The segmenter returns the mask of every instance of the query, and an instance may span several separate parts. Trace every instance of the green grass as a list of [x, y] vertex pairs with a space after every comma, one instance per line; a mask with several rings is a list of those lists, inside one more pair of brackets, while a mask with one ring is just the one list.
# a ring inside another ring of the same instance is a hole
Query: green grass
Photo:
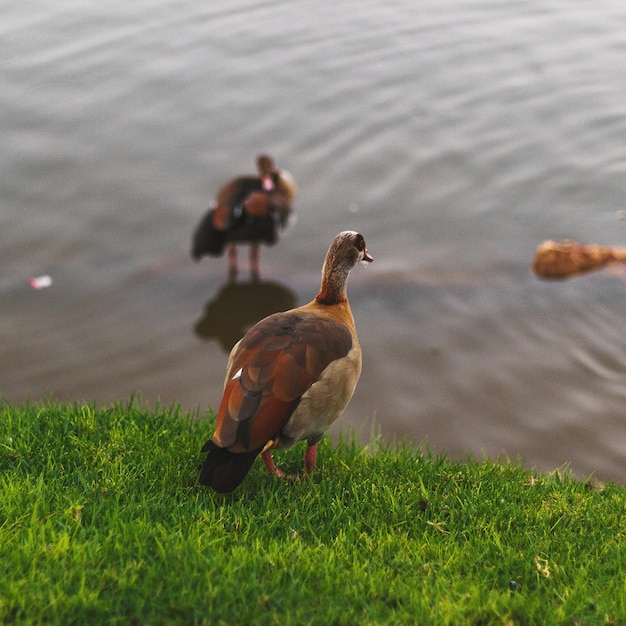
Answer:
[[[365, 449], [345, 437], [335, 448], [325, 439], [320, 446], [317, 471], [311, 479], [278, 479], [268, 475], [259, 461], [239, 489], [227, 497], [197, 486], [201, 445], [212, 432], [211, 419], [196, 419], [175, 409], [144, 409], [136, 403], [111, 408], [50, 404], [0, 408], [0, 623], [11, 624], [373, 624], [626, 624], [626, 487], [577, 481], [559, 474], [540, 475], [515, 464], [487, 461], [452, 462], [408, 446], [394, 448], [375, 442]], [[300, 472], [301, 447], [276, 455], [283, 469]]]

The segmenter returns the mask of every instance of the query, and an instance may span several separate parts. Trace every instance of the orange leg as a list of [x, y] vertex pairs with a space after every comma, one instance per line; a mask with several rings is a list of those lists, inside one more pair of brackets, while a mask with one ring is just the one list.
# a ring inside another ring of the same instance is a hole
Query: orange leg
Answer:
[[310, 475], [315, 465], [316, 461], [317, 443], [312, 445], [308, 446], [304, 456], [304, 469], [306, 474]]
[[253, 278], [258, 278], [259, 274], [259, 245], [255, 243], [251, 244], [250, 257], [250, 270]]
[[228, 247], [229, 272], [232, 277], [236, 276], [238, 272], [237, 252], [236, 245], [232, 242]]
[[261, 454], [267, 468], [270, 473], [279, 477], [284, 476], [284, 472], [277, 467], [274, 462], [270, 450], [266, 448]]

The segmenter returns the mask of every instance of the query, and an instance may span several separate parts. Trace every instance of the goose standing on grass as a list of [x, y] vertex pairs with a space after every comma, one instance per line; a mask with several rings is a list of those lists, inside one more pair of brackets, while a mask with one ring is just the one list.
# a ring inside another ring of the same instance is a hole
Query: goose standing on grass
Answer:
[[222, 400], [219, 408], [214, 435], [201, 450], [209, 453], [201, 470], [199, 482], [223, 493], [230, 492], [242, 482], [257, 456], [261, 455], [269, 471], [279, 476], [283, 474], [272, 459], [271, 450], [289, 447], [301, 440], [308, 441], [304, 459], [304, 470], [309, 475], [316, 461], [317, 444], [327, 429], [340, 417], [352, 396], [361, 372], [361, 351], [346, 291], [348, 274], [358, 262], [373, 262], [362, 234], [346, 230], [335, 237], [327, 252], [323, 266], [320, 290], [313, 300], [304, 306], [271, 315], [257, 323], [232, 349], [227, 367]]
[[241, 176], [230, 181], [219, 190], [213, 205], [198, 225], [193, 235], [191, 255], [194, 260], [199, 260], [203, 255], [221, 256], [228, 245], [229, 271], [233, 278], [238, 272], [236, 244], [246, 243], [251, 245], [250, 258], [250, 269], [254, 278], [259, 276], [259, 244], [274, 245], [278, 240], [280, 231], [285, 228], [293, 217], [291, 203], [295, 197], [296, 189], [295, 182], [288, 172], [276, 168], [272, 159], [267, 155], [260, 155], [257, 159], [258, 176]]

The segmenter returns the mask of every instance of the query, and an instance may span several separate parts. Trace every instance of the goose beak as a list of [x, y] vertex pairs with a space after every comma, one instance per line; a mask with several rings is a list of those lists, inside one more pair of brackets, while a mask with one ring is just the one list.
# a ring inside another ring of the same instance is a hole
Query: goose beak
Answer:
[[374, 259], [373, 258], [369, 253], [367, 249], [366, 247], [363, 253], [363, 261], [368, 262], [373, 262]]

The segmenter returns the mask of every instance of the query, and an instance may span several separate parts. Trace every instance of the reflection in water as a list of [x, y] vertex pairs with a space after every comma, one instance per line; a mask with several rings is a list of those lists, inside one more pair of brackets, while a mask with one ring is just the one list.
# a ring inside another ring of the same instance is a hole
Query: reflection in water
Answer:
[[273, 313], [296, 307], [296, 296], [289, 288], [274, 282], [254, 280], [249, 282], [239, 282], [230, 281], [206, 304], [204, 314], [195, 325], [194, 330], [197, 335], [205, 339], [217, 339], [225, 352], [229, 353], [234, 344], [238, 341], [249, 328], [261, 319]]

